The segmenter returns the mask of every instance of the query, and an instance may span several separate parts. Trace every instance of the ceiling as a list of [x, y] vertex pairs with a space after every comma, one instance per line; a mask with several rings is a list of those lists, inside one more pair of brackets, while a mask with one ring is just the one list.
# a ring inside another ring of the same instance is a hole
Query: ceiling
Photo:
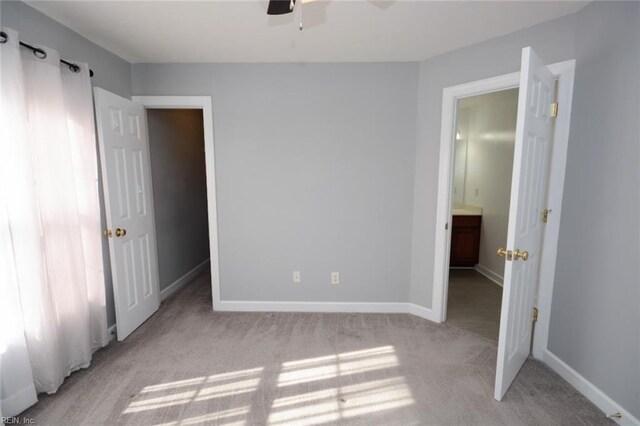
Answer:
[[298, 29], [300, 3], [296, 5], [296, 13], [279, 16], [266, 16], [267, 0], [236, 0], [224, 1], [26, 1], [30, 5], [103, 47], [132, 63], [247, 62], [364, 62], [417, 61], [499, 36], [578, 11], [589, 2], [556, 1], [514, 1], [506, 2], [452, 1], [444, 2], [397, 0], [377, 1], [317, 0], [303, 5], [304, 31]]

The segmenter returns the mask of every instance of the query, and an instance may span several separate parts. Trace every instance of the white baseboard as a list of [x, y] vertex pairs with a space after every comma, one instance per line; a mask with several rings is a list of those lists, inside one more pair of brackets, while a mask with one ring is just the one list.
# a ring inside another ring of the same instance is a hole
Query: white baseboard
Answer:
[[304, 302], [294, 301], [290, 302], [268, 301], [221, 301], [214, 304], [214, 310], [221, 311], [262, 312], [339, 312], [346, 313], [350, 312], [367, 313], [407, 313], [407, 303], [386, 303], [364, 302]]
[[502, 287], [503, 285], [504, 280], [502, 276], [483, 266], [479, 264], [477, 264], [474, 268], [476, 271], [495, 283]]
[[291, 302], [263, 301], [220, 301], [214, 303], [214, 310], [219, 311], [252, 312], [325, 312], [348, 313], [409, 313], [431, 321], [435, 321], [432, 310], [421, 306], [409, 303], [343, 302], [303, 302], [295, 301]]
[[203, 262], [184, 275], [164, 289], [160, 291], [161, 298], [162, 302], [173, 294], [183, 286], [192, 280], [204, 270], [207, 268], [210, 261], [210, 259], [208, 259]]
[[434, 322], [439, 323], [440, 321], [436, 319], [434, 314], [432, 310], [428, 308], [417, 305], [416, 304], [408, 303], [408, 313], [428, 320]]
[[622, 418], [611, 418], [622, 426], [640, 426], [640, 421], [623, 408], [593, 384], [577, 372], [554, 354], [548, 350], [544, 350], [543, 361], [549, 366], [607, 415], [618, 413], [622, 414]]

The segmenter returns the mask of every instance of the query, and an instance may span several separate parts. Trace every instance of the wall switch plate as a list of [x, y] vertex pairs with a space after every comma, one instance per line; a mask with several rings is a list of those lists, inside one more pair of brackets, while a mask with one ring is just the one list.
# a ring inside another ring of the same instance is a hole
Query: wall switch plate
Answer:
[[293, 274], [293, 283], [301, 283], [301, 275], [300, 271], [294, 271]]
[[339, 272], [332, 272], [331, 275], [331, 284], [339, 284], [340, 280]]

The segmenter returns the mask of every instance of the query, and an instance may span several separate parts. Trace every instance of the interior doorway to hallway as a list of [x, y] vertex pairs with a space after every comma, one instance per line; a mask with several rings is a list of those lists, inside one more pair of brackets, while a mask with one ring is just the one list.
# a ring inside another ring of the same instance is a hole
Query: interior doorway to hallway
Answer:
[[203, 115], [201, 109], [181, 108], [146, 108], [149, 137], [149, 145], [152, 183], [153, 187], [159, 275], [160, 298], [164, 300], [185, 284], [207, 269], [209, 258], [209, 244], [206, 167], [205, 160]]

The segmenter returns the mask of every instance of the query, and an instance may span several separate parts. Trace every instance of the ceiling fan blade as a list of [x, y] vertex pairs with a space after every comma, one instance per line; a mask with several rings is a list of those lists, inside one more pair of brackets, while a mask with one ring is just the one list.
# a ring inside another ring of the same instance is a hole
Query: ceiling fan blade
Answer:
[[270, 0], [268, 5], [267, 14], [270, 15], [280, 15], [287, 14], [292, 12], [295, 4], [295, 0]]

